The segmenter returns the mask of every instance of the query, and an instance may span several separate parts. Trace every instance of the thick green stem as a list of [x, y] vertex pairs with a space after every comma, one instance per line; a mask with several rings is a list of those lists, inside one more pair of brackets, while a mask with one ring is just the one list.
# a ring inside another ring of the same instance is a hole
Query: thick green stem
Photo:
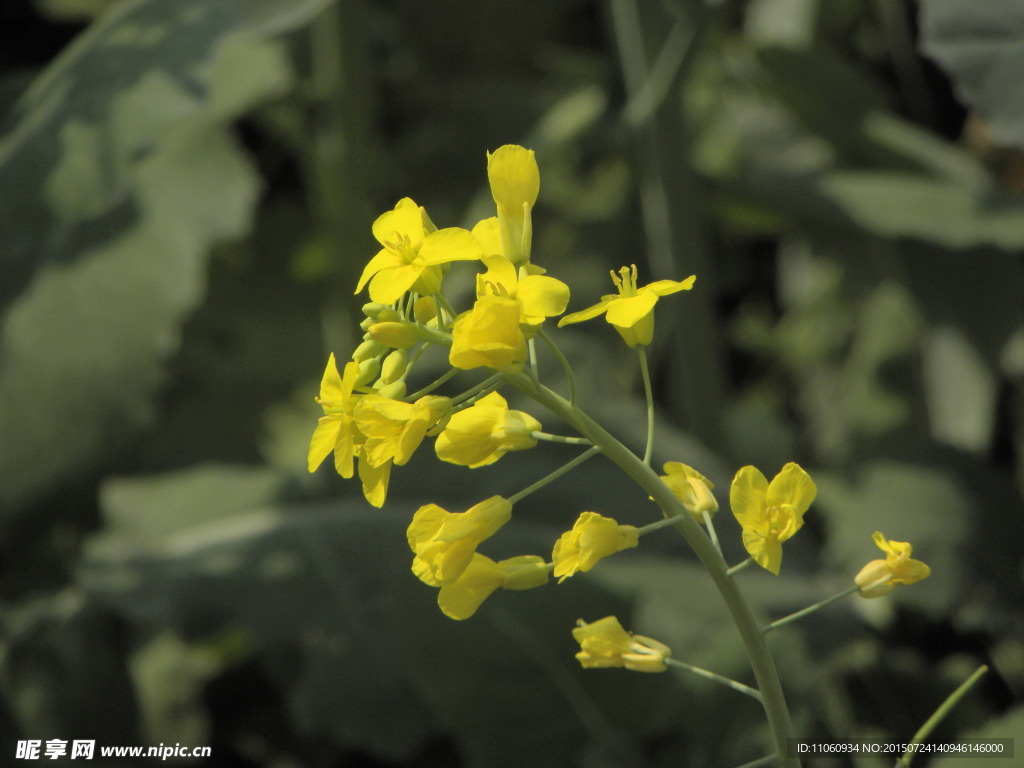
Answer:
[[794, 736], [791, 720], [776, 668], [758, 621], [733, 579], [728, 576], [726, 563], [700, 526], [652, 469], [617, 439], [583, 412], [555, 393], [522, 374], [505, 374], [506, 381], [532, 398], [575, 428], [654, 499], [666, 517], [680, 516], [675, 526], [704, 565], [721, 595], [738, 629], [751, 664], [771, 732], [779, 763], [784, 768], [798, 768], [798, 759], [787, 757], [787, 740]]

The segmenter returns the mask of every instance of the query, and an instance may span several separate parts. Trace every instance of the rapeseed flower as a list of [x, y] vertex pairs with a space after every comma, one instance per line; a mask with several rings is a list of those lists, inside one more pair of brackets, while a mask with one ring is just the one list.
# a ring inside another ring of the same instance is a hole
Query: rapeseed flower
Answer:
[[583, 512], [570, 531], [565, 532], [556, 543], [553, 550], [554, 576], [559, 577], [559, 583], [578, 572], [587, 572], [602, 558], [625, 549], [636, 547], [638, 543], [639, 529], [630, 525], [620, 525], [614, 519], [606, 517], [594, 512]]
[[353, 417], [353, 411], [361, 395], [352, 393], [359, 375], [359, 364], [350, 361], [346, 366], [344, 376], [339, 374], [333, 353], [331, 353], [324, 372], [317, 401], [322, 407], [324, 415], [320, 418], [311, 440], [308, 452], [308, 471], [313, 473], [333, 450], [336, 470], [342, 477], [349, 478], [353, 477], [353, 459], [355, 448], [361, 437], [355, 428]]
[[680, 462], [668, 462], [662, 467], [667, 474], [660, 476], [673, 494], [698, 522], [704, 523], [704, 513], [711, 515], [718, 511], [719, 507], [717, 500], [711, 492], [714, 486], [707, 478], [692, 468]]
[[588, 624], [580, 620], [572, 634], [582, 648], [576, 657], [584, 668], [602, 668], [619, 667], [642, 672], [661, 672], [666, 670], [665, 660], [671, 656], [671, 648], [650, 638], [626, 632], [616, 617], [610, 616]]
[[367, 461], [374, 467], [379, 467], [389, 460], [399, 466], [406, 464], [429, 430], [445, 417], [451, 409], [450, 398], [429, 395], [421, 398], [414, 403], [409, 403], [384, 397], [378, 394], [369, 394], [362, 397], [354, 409], [353, 414], [357, 426], [366, 438], [363, 453]]
[[867, 599], [883, 596], [892, 590], [896, 584], [908, 584], [927, 578], [930, 574], [930, 568], [925, 563], [911, 558], [912, 550], [911, 544], [904, 542], [890, 541], [880, 532], [876, 531], [873, 535], [874, 542], [886, 555], [886, 560], [873, 560], [863, 567], [854, 580], [859, 589], [859, 595]]
[[496, 532], [510, 519], [512, 506], [508, 500], [500, 496], [494, 496], [475, 505], [463, 513], [451, 513], [436, 504], [422, 505], [414, 515], [407, 531], [408, 542], [415, 555], [412, 568], [415, 575], [429, 585], [440, 586], [454, 581], [460, 577], [472, 560], [477, 546]]
[[612, 279], [616, 286], [618, 293], [603, 296], [598, 304], [581, 311], [563, 317], [558, 323], [559, 327], [587, 320], [605, 313], [607, 322], [611, 324], [631, 348], [649, 345], [653, 339], [654, 321], [653, 310], [659, 298], [679, 291], [691, 289], [695, 281], [695, 275], [682, 281], [660, 280], [641, 287], [637, 287], [637, 268], [633, 264], [630, 268], [622, 267], [618, 274], [611, 272]]
[[449, 362], [453, 367], [465, 370], [486, 366], [505, 373], [517, 373], [522, 370], [527, 356], [526, 340], [519, 324], [520, 310], [518, 302], [507, 297], [486, 295], [477, 299], [472, 309], [459, 315], [452, 328], [452, 344], [449, 354]]
[[808, 474], [798, 464], [790, 462], [785, 465], [780, 473], [769, 483], [763, 474], [753, 466], [742, 467], [737, 473], [730, 488], [730, 501], [733, 513], [742, 528], [743, 545], [756, 563], [774, 574], [779, 574], [782, 556], [781, 544], [793, 536], [803, 526], [803, 516], [816, 496], [816, 487]]
[[435, 442], [436, 455], [444, 461], [473, 468], [492, 464], [507, 452], [532, 448], [538, 443], [531, 433], [542, 429], [541, 423], [525, 412], [509, 409], [507, 402], [499, 393], [493, 391], [469, 407], [452, 415]]
[[520, 323], [528, 337], [534, 336], [546, 318], [559, 315], [564, 312], [570, 297], [570, 290], [566, 284], [556, 279], [545, 275], [542, 268], [529, 264], [517, 267], [497, 249], [501, 246], [497, 231], [497, 222], [494, 218], [481, 221], [473, 230], [473, 234], [481, 243], [485, 254], [482, 260], [488, 270], [484, 273], [478, 274], [476, 291], [478, 297], [490, 294], [509, 297], [517, 302], [520, 308]]
[[477, 241], [467, 230], [460, 228], [436, 229], [423, 209], [410, 198], [402, 198], [394, 209], [381, 215], [374, 223], [372, 229], [374, 236], [383, 247], [364, 268], [355, 292], [359, 293], [368, 282], [371, 301], [390, 305], [411, 289], [426, 296], [440, 291], [443, 274], [442, 265], [458, 260], [477, 260], [483, 255]]

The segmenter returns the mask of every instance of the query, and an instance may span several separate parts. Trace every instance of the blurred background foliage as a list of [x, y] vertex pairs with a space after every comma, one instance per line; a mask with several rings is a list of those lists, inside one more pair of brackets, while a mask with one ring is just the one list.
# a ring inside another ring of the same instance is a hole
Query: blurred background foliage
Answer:
[[[304, 452], [319, 410], [312, 398], [328, 351], [346, 359], [356, 340], [355, 277], [374, 249], [369, 223], [406, 194], [427, 207], [438, 225], [469, 225], [488, 212], [484, 151], [515, 142], [537, 150], [543, 181], [535, 222], [535, 260], [573, 286], [575, 309], [607, 291], [607, 269], [635, 261], [654, 278], [699, 276], [695, 291], [660, 307], [654, 356], [661, 427], [655, 458], [695, 464], [725, 490], [736, 467], [753, 462], [770, 474], [791, 459], [810, 469], [821, 491], [803, 533], [788, 544], [783, 576], [746, 572], [743, 587], [767, 615], [779, 616], [842, 588], [874, 552], [871, 531], [911, 542], [934, 576], [879, 601], [848, 601], [772, 637], [800, 734], [813, 738], [907, 737], [979, 662], [993, 670], [935, 735], [1024, 736], [1024, 503], [1024, 87], [1023, 0], [661, 0], [443, 0], [10, 0], [0, 5], [0, 709], [3, 764], [20, 738], [96, 739], [99, 744], [212, 744], [214, 766], [701, 766], [738, 764], [764, 754], [763, 718], [753, 703], [695, 678], [578, 670], [570, 627], [616, 612], [626, 626], [669, 643], [678, 658], [748, 680], [740, 643], [707, 578], [672, 536], [656, 537], [557, 588], [495, 595], [471, 621], [449, 622], [410, 571], [404, 528], [414, 507], [431, 500], [455, 509], [525, 486], [566, 454], [543, 447], [476, 471], [439, 465], [426, 450], [395, 476], [387, 508], [377, 512], [330, 470], [306, 474]], [[587, 507], [639, 525], [655, 519], [647, 501], [596, 461], [524, 502], [489, 554], [541, 553]], [[584, 406], [630, 442], [643, 440], [637, 378], [610, 329], [598, 322], [558, 334], [583, 383]], [[732, 561], [741, 559], [736, 526], [725, 511], [718, 528]]]

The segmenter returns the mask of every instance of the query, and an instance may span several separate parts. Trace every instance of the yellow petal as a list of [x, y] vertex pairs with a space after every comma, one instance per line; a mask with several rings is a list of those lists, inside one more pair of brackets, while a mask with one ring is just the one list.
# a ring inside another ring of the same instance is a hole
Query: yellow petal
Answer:
[[806, 512], [816, 496], [816, 486], [807, 472], [795, 463], [791, 462], [786, 464], [780, 472], [772, 481], [767, 490], [766, 499], [767, 506], [780, 506], [788, 504], [793, 506], [799, 516]]
[[323, 374], [320, 386], [319, 399], [324, 403], [340, 403], [347, 397], [351, 390], [346, 391], [343, 385], [342, 379], [338, 371], [334, 354], [331, 353]]
[[478, 260], [484, 255], [479, 243], [473, 235], [465, 229], [452, 227], [436, 231], [425, 238], [419, 252], [419, 256], [425, 264], [434, 266], [458, 260]]
[[371, 505], [379, 509], [385, 503], [391, 468], [391, 462], [386, 462], [383, 466], [374, 467], [361, 456], [358, 465], [358, 472], [365, 498]]
[[384, 249], [376, 254], [364, 268], [354, 293], [360, 293], [363, 289], [368, 281], [376, 274], [382, 270], [404, 266], [406, 263], [400, 255], [390, 250]]
[[744, 547], [757, 564], [774, 574], [778, 575], [780, 570], [782, 558], [782, 546], [776, 537], [772, 536], [766, 537], [755, 531], [744, 529], [742, 535]]
[[[484, 257], [483, 261], [487, 268], [486, 272], [477, 276], [477, 293], [478, 297], [488, 293], [495, 293], [499, 295], [511, 296], [517, 292], [517, 273], [514, 265], [502, 255], [491, 255]], [[494, 287], [500, 287], [500, 291], [495, 291]]]
[[337, 418], [325, 416], [321, 417], [312, 437], [308, 453], [308, 472], [313, 473], [323, 461], [334, 449], [336, 445], [341, 424]]
[[692, 276], [682, 281], [662, 280], [651, 283], [641, 289], [643, 291], [649, 291], [655, 293], [658, 297], [669, 295], [684, 290], [690, 290], [695, 282], [696, 276]]
[[398, 266], [380, 270], [370, 281], [369, 295], [372, 301], [384, 304], [392, 304], [408, 292], [420, 277], [424, 270], [423, 265], [409, 265], [404, 263]]
[[734, 515], [744, 530], [751, 529], [759, 529], [766, 521], [766, 501], [768, 482], [764, 475], [755, 467], [747, 466], [740, 469], [735, 476], [730, 487], [730, 504]]
[[496, 204], [504, 208], [510, 217], [521, 217], [524, 203], [532, 208], [539, 193], [539, 171], [533, 150], [514, 145], [504, 145], [488, 156], [487, 172], [493, 198]]
[[529, 275], [518, 281], [516, 289], [516, 297], [520, 304], [523, 315], [528, 318], [543, 318], [555, 316], [564, 312], [570, 297], [570, 292], [568, 286], [559, 280], [549, 277], [540, 275]]
[[620, 297], [612, 303], [607, 312], [607, 321], [613, 325], [625, 328], [630, 328], [652, 313], [658, 297], [653, 293], [641, 293], [634, 296]]
[[399, 238], [407, 238], [413, 246], [424, 239], [424, 213], [418, 205], [410, 198], [403, 198], [398, 202], [393, 210], [385, 213], [378, 217], [372, 226], [373, 233], [378, 242], [385, 245], [396, 240], [396, 234]]
[[473, 616], [484, 600], [505, 582], [505, 573], [494, 561], [480, 554], [475, 554], [472, 560], [460, 577], [452, 583], [442, 586], [438, 598], [438, 605], [445, 615], [456, 620], [463, 620]]
[[569, 314], [559, 320], [558, 327], [591, 319], [607, 311], [613, 302], [619, 298], [617, 295], [607, 295], [602, 297], [599, 303], [579, 312]]
[[503, 256], [503, 250], [500, 232], [500, 225], [497, 217], [492, 217], [479, 221], [471, 231], [472, 235], [477, 239], [481, 247], [485, 257], [494, 255]]

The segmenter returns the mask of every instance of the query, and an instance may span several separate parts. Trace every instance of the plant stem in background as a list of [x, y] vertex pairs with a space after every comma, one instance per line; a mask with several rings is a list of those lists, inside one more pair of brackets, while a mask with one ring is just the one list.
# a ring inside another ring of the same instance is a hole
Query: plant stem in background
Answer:
[[980, 665], [976, 671], [947, 698], [915, 734], [911, 741], [910, 746], [896, 763], [894, 768], [908, 768], [915, 754], [913, 748], [924, 741], [941, 721], [974, 685], [987, 673], [988, 669], [987, 665]]

